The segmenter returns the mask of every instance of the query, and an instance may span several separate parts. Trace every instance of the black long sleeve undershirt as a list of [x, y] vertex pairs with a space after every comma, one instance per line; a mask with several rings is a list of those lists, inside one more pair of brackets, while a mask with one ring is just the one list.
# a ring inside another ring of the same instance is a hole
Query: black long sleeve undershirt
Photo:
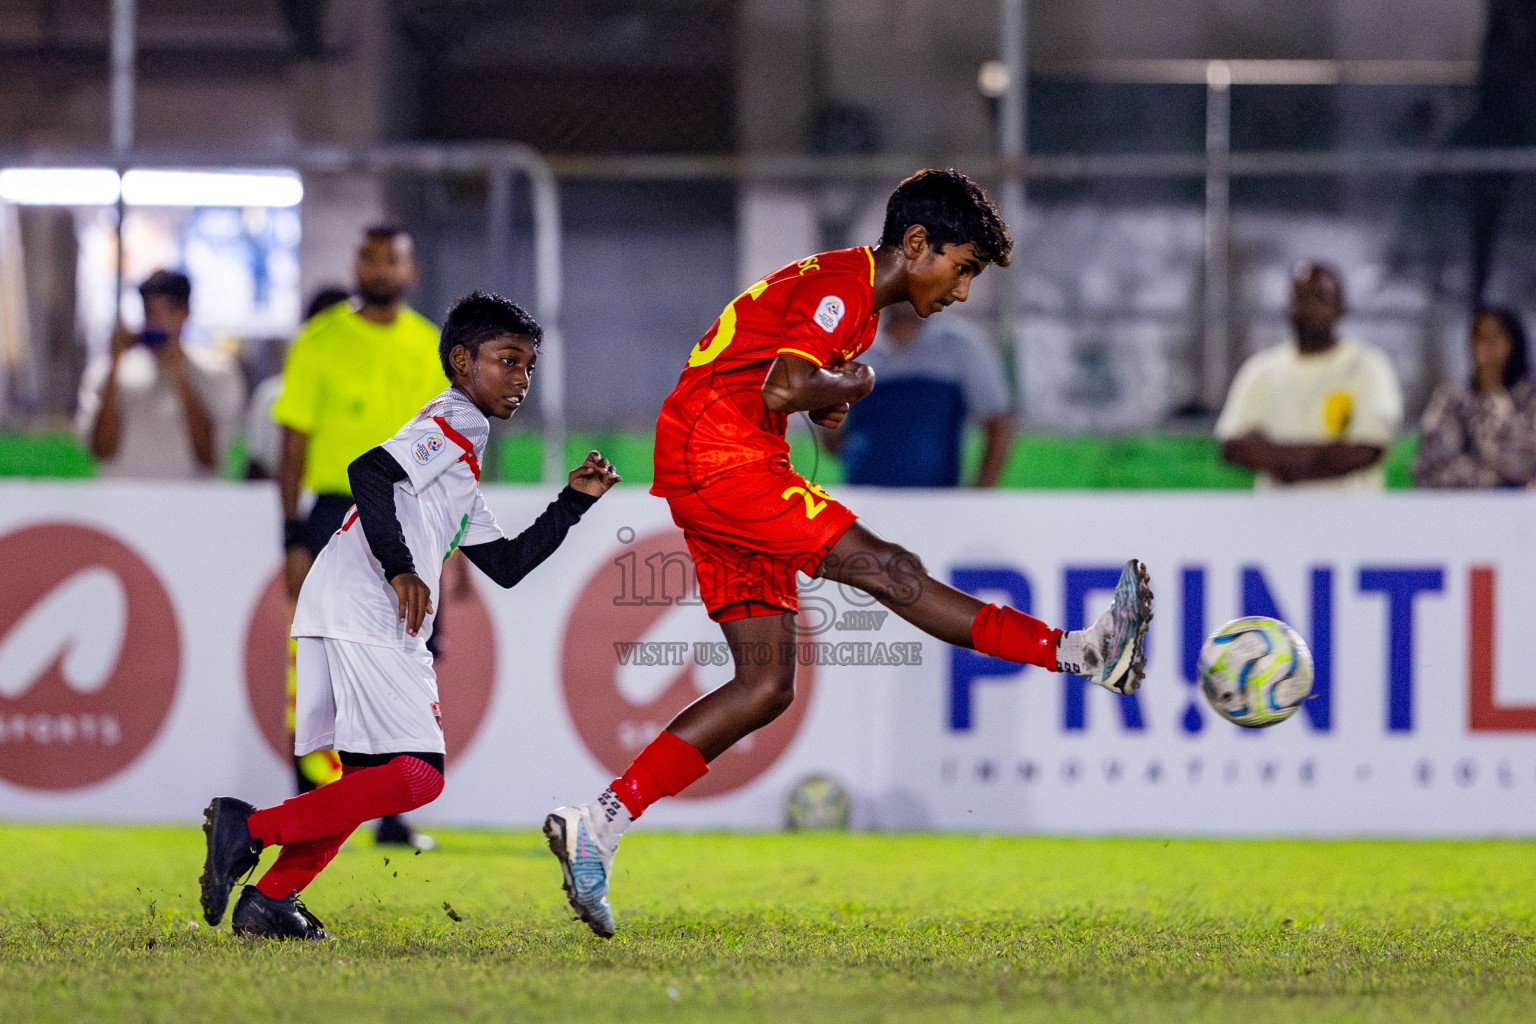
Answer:
[[[408, 479], [406, 472], [384, 449], [375, 447], [349, 464], [348, 473], [361, 526], [371, 551], [380, 562], [387, 580], [416, 570], [404, 537], [394, 505], [394, 484]], [[569, 529], [598, 499], [567, 486], [536, 520], [518, 536], [460, 548], [467, 558], [499, 585], [509, 589], [552, 554], [563, 541]]]
[[465, 556], [492, 580], [504, 588], [511, 588], [542, 562], [560, 546], [568, 531], [598, 499], [567, 486], [560, 494], [532, 524], [514, 539], [502, 538], [486, 543], [460, 547]]
[[386, 580], [391, 580], [401, 574], [415, 572], [414, 562], [404, 537], [394, 504], [394, 484], [408, 479], [406, 470], [381, 447], [374, 447], [349, 464], [348, 475], [361, 526], [370, 549], [383, 568]]

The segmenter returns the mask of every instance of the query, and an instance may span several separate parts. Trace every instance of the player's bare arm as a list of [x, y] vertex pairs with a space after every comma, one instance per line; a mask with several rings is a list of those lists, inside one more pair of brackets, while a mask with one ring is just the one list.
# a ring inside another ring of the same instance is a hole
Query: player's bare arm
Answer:
[[839, 406], [845, 415], [848, 405], [867, 396], [874, 387], [875, 377], [873, 369], [866, 364], [851, 361], [834, 368], [822, 368], [803, 358], [785, 353], [778, 355], [770, 367], [762, 387], [764, 402], [770, 411], [781, 413], [813, 411], [824, 418], [832, 416]]
[[813, 423], [828, 430], [836, 430], [846, 418], [850, 408], [850, 402], [843, 402], [836, 405], [814, 410], [809, 413], [810, 418]]

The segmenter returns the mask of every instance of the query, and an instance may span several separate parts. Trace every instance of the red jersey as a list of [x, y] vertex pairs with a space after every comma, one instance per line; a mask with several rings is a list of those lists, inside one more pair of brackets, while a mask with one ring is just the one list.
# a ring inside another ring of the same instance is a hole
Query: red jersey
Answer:
[[760, 391], [769, 366], [780, 353], [795, 355], [822, 367], [834, 367], [857, 357], [872, 344], [879, 318], [874, 306], [874, 256], [869, 246], [817, 254], [782, 268], [760, 280], [730, 303], [692, 351], [676, 386], [664, 402], [658, 418], [654, 454], [653, 495], [674, 496], [692, 492], [727, 472], [789, 455], [785, 435], [789, 415], [768, 410]]

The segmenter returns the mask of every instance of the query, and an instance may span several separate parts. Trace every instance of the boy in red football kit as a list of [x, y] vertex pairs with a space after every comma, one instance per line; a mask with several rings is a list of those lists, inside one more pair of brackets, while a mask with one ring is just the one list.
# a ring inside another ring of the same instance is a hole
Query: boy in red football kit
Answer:
[[[695, 347], [657, 422], [653, 493], [666, 498], [694, 559], [702, 599], [734, 650], [796, 639], [797, 572], [863, 589], [907, 621], [940, 640], [989, 655], [1080, 675], [1116, 692], [1129, 693], [1141, 684], [1152, 595], [1144, 566], [1134, 559], [1124, 568], [1111, 609], [1091, 628], [1069, 633], [1013, 609], [982, 602], [929, 576], [916, 555], [865, 530], [853, 513], [791, 468], [785, 430], [789, 414], [802, 410], [823, 427], [834, 429], [875, 384], [872, 369], [854, 360], [873, 342], [880, 308], [905, 300], [924, 318], [966, 298], [971, 283], [987, 264], [1009, 265], [1012, 241], [996, 210], [978, 186], [957, 171], [924, 170], [901, 183], [890, 198], [880, 245], [819, 254], [771, 273], [734, 300]], [[654, 800], [679, 793], [707, 772], [708, 762], [785, 711], [794, 698], [795, 659], [767, 665], [738, 656], [734, 678], [685, 709], [591, 805], [559, 808], [548, 816], [543, 830], [562, 865], [566, 894], [580, 918], [599, 936], [612, 936], [615, 926], [607, 895], [613, 854], [624, 831]]]
[[206, 856], [200, 895], [206, 921], [218, 925], [236, 880], [256, 868], [264, 847], [281, 846], [283, 851], [257, 884], [244, 886], [231, 917], [235, 932], [279, 938], [326, 938], [326, 932], [298, 898], [361, 822], [414, 809], [434, 800], [442, 790], [445, 752], [433, 658], [428, 648], [442, 564], [457, 549], [502, 587], [511, 587], [553, 552], [585, 511], [620, 478], [595, 450], [569, 477], [568, 485], [530, 527], [513, 540], [503, 536], [479, 489], [480, 463], [489, 435], [488, 416], [513, 416], [529, 389], [543, 330], [525, 310], [501, 297], [477, 292], [454, 304], [442, 333], [438, 352], [450, 385], [388, 440], [354, 460], [347, 470], [356, 503], [314, 563], [299, 595], [291, 634], [298, 640], [295, 754], [335, 749], [344, 770], [340, 780], [263, 810], [231, 797], [216, 797], [205, 810]]

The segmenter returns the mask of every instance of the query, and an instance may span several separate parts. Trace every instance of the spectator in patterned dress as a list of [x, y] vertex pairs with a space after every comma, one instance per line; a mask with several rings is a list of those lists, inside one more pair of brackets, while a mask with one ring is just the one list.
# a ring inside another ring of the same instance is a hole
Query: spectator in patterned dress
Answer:
[[1526, 487], [1536, 475], [1536, 385], [1530, 380], [1526, 336], [1519, 318], [1510, 309], [1482, 308], [1475, 314], [1469, 340], [1473, 369], [1469, 382], [1447, 381], [1436, 388], [1423, 416], [1421, 447], [1412, 471], [1419, 487], [1444, 488]]

